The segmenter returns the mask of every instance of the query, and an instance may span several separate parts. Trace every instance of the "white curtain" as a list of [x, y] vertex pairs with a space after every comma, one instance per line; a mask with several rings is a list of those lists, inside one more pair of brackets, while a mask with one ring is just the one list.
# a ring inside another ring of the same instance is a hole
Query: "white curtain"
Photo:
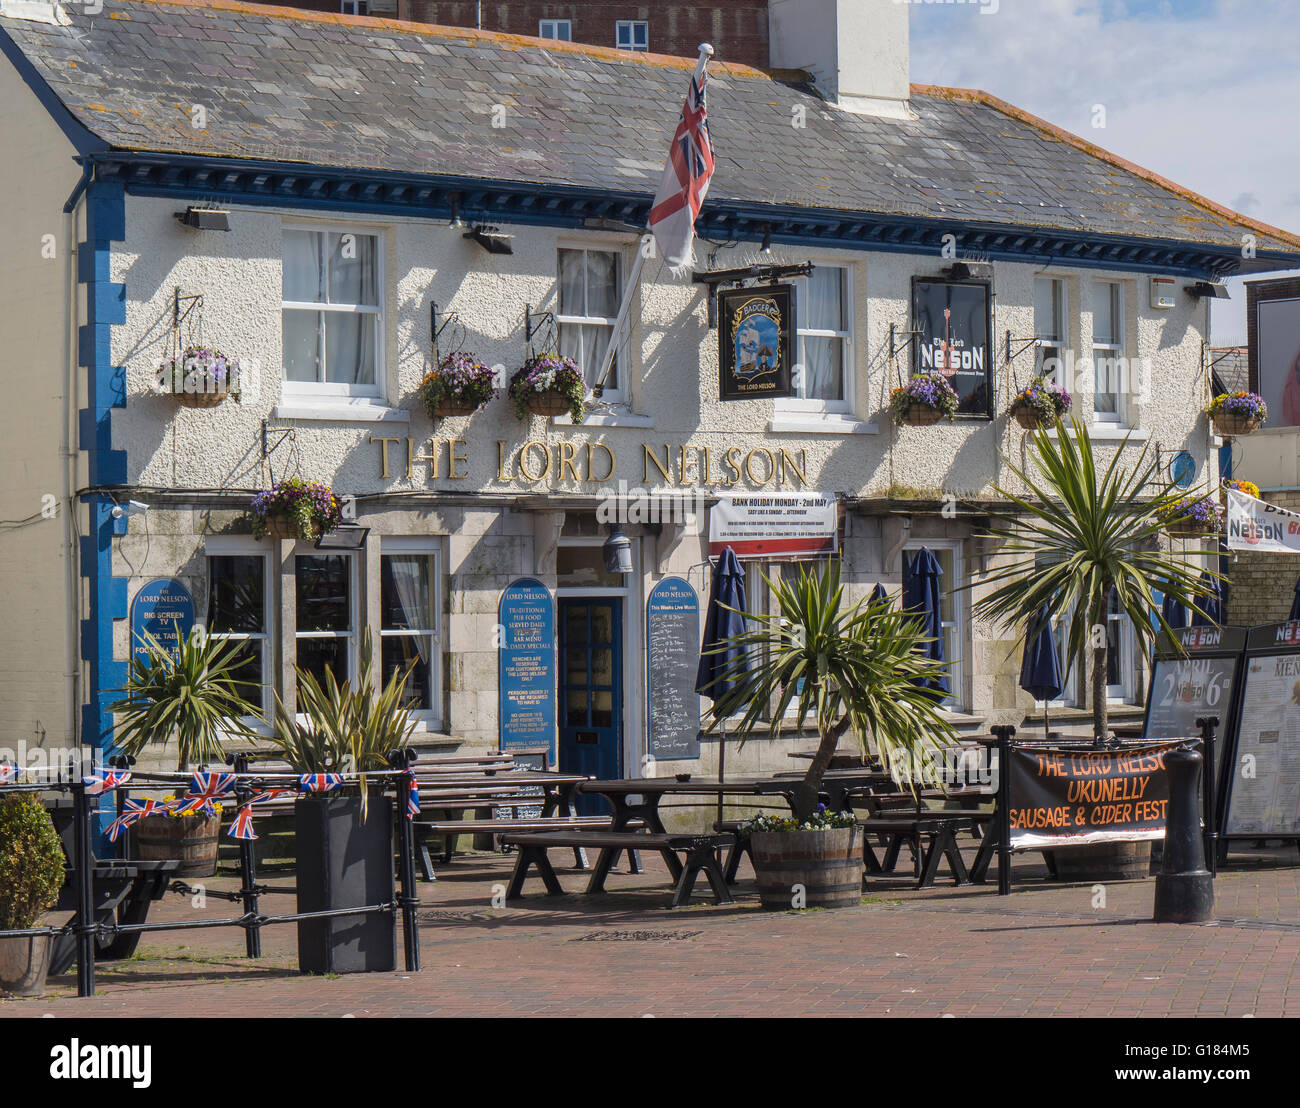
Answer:
[[[816, 331], [844, 331], [843, 274], [840, 269], [832, 267], [815, 268], [799, 291], [800, 301], [797, 307], [802, 322], [801, 329]], [[843, 399], [843, 339], [836, 337], [821, 337], [805, 336], [802, 340], [803, 384], [801, 395], [804, 399], [837, 400]]]
[[[430, 599], [429, 560], [427, 556], [417, 555], [385, 555], [383, 561], [389, 574], [393, 593], [401, 609], [402, 621], [406, 628], [428, 630], [433, 624]], [[429, 663], [429, 643], [426, 635], [415, 637], [422, 662]]]

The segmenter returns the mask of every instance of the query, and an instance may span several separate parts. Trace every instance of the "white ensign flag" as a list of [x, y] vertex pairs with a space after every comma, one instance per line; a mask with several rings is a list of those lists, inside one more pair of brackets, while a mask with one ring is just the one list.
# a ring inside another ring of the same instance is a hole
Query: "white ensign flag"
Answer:
[[1227, 544], [1229, 549], [1279, 553], [1300, 553], [1300, 515], [1250, 496], [1235, 489], [1228, 489]]

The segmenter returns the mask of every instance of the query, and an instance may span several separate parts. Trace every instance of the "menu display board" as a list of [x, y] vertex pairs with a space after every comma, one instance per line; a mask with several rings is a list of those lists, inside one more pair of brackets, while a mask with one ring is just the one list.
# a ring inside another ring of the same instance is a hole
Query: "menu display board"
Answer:
[[1222, 742], [1229, 728], [1241, 654], [1245, 646], [1246, 630], [1235, 627], [1208, 628], [1180, 628], [1176, 633], [1183, 654], [1164, 636], [1157, 645], [1148, 695], [1144, 737], [1152, 738], [1200, 737], [1197, 718], [1218, 717], [1220, 724], [1215, 737]]
[[550, 592], [537, 579], [525, 578], [514, 582], [503, 591], [499, 609], [499, 746], [501, 750], [548, 750], [553, 763], [556, 759], [556, 640], [554, 606]]
[[1259, 653], [1257, 648], [1295, 639], [1289, 628], [1300, 630], [1300, 624], [1287, 624], [1253, 630], [1243, 679], [1242, 704], [1233, 761], [1223, 769], [1231, 775], [1228, 793], [1225, 833], [1234, 836], [1300, 836], [1300, 647], [1287, 653]]
[[655, 759], [698, 759], [700, 755], [699, 731], [700, 725], [699, 697], [694, 688], [700, 654], [699, 600], [695, 589], [682, 578], [668, 577], [653, 587], [647, 602], [646, 625], [648, 752]]

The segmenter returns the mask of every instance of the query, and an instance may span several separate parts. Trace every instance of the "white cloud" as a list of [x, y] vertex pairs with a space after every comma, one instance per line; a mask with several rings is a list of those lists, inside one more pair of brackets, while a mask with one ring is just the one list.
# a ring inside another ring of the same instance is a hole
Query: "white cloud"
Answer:
[[[912, 8], [912, 81], [983, 89], [1195, 191], [1264, 222], [1292, 230], [1300, 229], [1300, 143], [1296, 142], [1295, 106], [1300, 103], [1300, 71], [1292, 45], [1300, 41], [1300, 5], [1291, 0], [1183, 0], [1172, 6], [1163, 0], [999, 0], [994, 13], [959, 4], [918, 4]], [[1215, 303], [1215, 342], [1244, 341], [1244, 294], [1236, 281], [1232, 301]], [[1098, 105], [1104, 106], [1104, 128], [1093, 127]]]

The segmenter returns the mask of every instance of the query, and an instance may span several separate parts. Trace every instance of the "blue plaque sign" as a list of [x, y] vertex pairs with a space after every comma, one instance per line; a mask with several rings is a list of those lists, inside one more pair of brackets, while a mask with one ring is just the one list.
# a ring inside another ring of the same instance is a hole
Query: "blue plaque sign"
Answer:
[[683, 578], [667, 577], [654, 587], [647, 601], [646, 630], [648, 753], [656, 759], [697, 759], [700, 755], [699, 731], [700, 727], [699, 697], [694, 689], [700, 657], [699, 601], [695, 589]]
[[179, 657], [180, 639], [189, 635], [195, 623], [194, 601], [189, 590], [180, 580], [160, 578], [148, 582], [136, 593], [131, 608], [131, 656], [133, 661], [147, 655], [148, 648], [144, 633], [157, 639], [168, 648], [174, 658]]
[[550, 592], [536, 579], [524, 578], [514, 582], [504, 590], [499, 607], [499, 746], [501, 750], [547, 750], [553, 765], [557, 761], [556, 738], [556, 639], [554, 605]]

